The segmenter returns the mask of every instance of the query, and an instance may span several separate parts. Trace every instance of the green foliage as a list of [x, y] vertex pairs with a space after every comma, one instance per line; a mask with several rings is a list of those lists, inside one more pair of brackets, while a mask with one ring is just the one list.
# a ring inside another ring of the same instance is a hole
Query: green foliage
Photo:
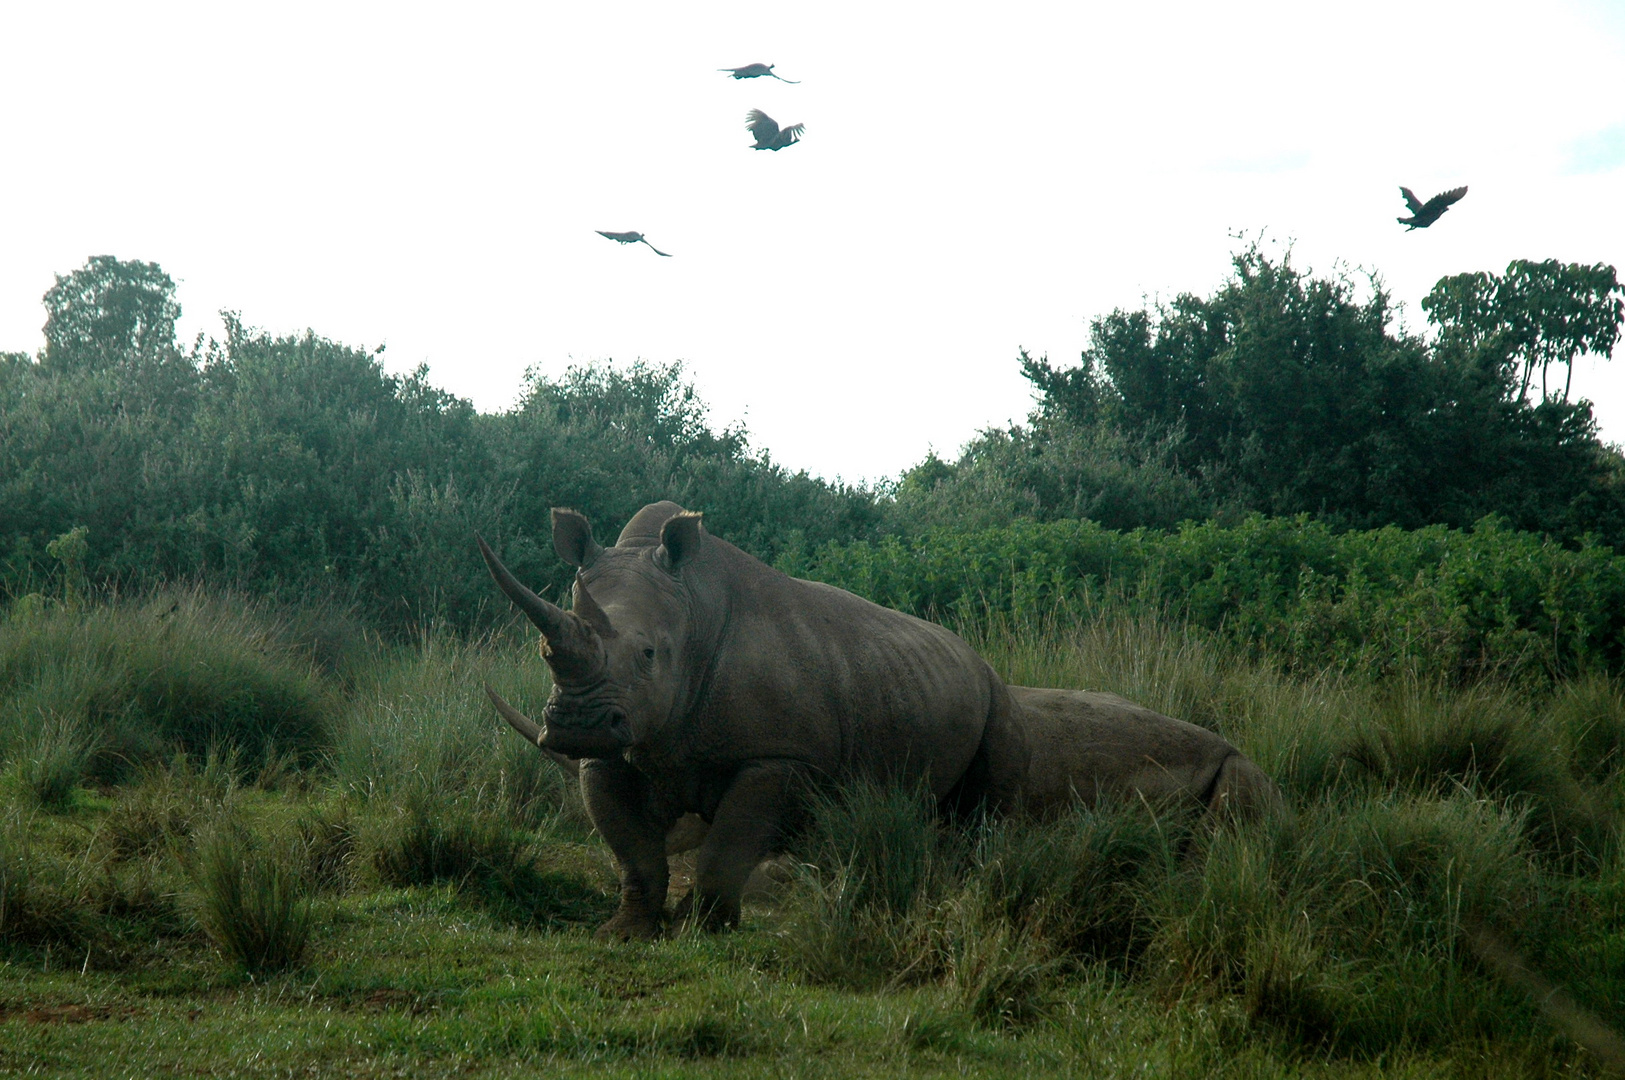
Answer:
[[847, 588], [880, 603], [925, 616], [975, 624], [993, 615], [1025, 622], [1059, 611], [1085, 613], [1107, 595], [1122, 595], [1152, 611], [1169, 608], [1200, 627], [1307, 671], [1330, 667], [1380, 674], [1405, 670], [1454, 680], [1495, 672], [1506, 677], [1549, 677], [1592, 670], [1619, 670], [1625, 650], [1625, 560], [1588, 541], [1573, 549], [1488, 519], [1467, 532], [1436, 526], [1409, 532], [1395, 528], [1341, 533], [1308, 518], [1274, 519], [1253, 516], [1234, 526], [1188, 523], [1172, 534], [1151, 531], [1115, 532], [1088, 521], [1022, 522], [976, 531], [934, 528], [913, 539], [828, 545], [795, 561], [781, 560], [780, 569]]
[[380, 356], [307, 334], [281, 337], [254, 330], [227, 312], [224, 337], [184, 353], [173, 344], [173, 287], [156, 267], [98, 259], [52, 290], [53, 322], [40, 364], [9, 353], [0, 362], [0, 590], [20, 597], [57, 570], [48, 546], [70, 531], [86, 542], [63, 567], [65, 590], [112, 582], [129, 591], [197, 577], [280, 599], [331, 603], [400, 638], [439, 620], [466, 629], [506, 619], [471, 540], [476, 531], [500, 546], [511, 565], [539, 587], [563, 588], [569, 576], [548, 545], [550, 507], [571, 506], [589, 515], [607, 538], [644, 503], [670, 497], [705, 510], [713, 529], [760, 556], [878, 530], [883, 512], [873, 493], [790, 473], [749, 448], [742, 428], [714, 431], [679, 365], [571, 368], [557, 382], [532, 373], [516, 410], [482, 417], [467, 403], [429, 385], [424, 368], [402, 377], [385, 372]]
[[1625, 320], [1625, 291], [1612, 266], [1514, 260], [1503, 276], [1485, 272], [1455, 275], [1440, 280], [1421, 304], [1439, 330], [1441, 348], [1462, 354], [1466, 360], [1517, 384], [1519, 400], [1527, 395], [1537, 368], [1541, 375], [1540, 399], [1544, 402], [1552, 396], [1547, 374], [1554, 363], [1568, 368], [1559, 401], [1568, 402], [1574, 361], [1587, 354], [1610, 358]]
[[[1235, 275], [1209, 298], [1185, 294], [1152, 309], [1114, 312], [1091, 322], [1091, 342], [1078, 367], [1060, 368], [1022, 353], [1020, 365], [1042, 398], [1027, 426], [983, 434], [948, 473], [929, 484], [945, 496], [950, 513], [925, 519], [934, 525], [986, 498], [1001, 512], [1053, 519], [1086, 515], [1114, 527], [1172, 527], [1180, 518], [1233, 517], [1249, 511], [1278, 515], [1313, 514], [1341, 527], [1468, 525], [1489, 513], [1501, 514], [1518, 527], [1573, 539], [1590, 530], [1615, 543], [1625, 539], [1619, 454], [1598, 442], [1590, 406], [1545, 391], [1545, 368], [1588, 352], [1608, 356], [1625, 315], [1613, 267], [1516, 262], [1504, 278], [1470, 274], [1442, 280], [1423, 306], [1441, 329], [1436, 343], [1390, 331], [1390, 299], [1375, 277], [1360, 287], [1346, 277], [1316, 278], [1253, 247], [1234, 256]], [[1525, 394], [1534, 367], [1542, 369], [1542, 399], [1531, 404]]]
[[64, 277], [60, 275], [43, 300], [49, 316], [45, 328], [46, 344], [41, 363], [55, 371], [95, 370], [120, 365], [163, 363], [175, 355], [174, 328], [181, 311], [174, 297], [175, 284], [156, 264], [121, 260], [106, 255], [92, 257], [84, 267]]

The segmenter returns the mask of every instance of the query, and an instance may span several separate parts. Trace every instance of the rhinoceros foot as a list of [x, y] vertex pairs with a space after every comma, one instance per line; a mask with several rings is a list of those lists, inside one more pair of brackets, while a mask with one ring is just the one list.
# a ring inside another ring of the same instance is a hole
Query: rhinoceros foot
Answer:
[[740, 905], [736, 902], [731, 904], [720, 898], [713, 898], [708, 901], [702, 899], [697, 905], [693, 891], [679, 901], [674, 910], [673, 923], [680, 926], [695, 925], [704, 930], [714, 932], [737, 928], [740, 921]]
[[652, 914], [640, 908], [633, 908], [623, 905], [612, 918], [597, 928], [594, 935], [600, 939], [625, 941], [632, 940], [651, 939], [659, 936], [665, 928], [665, 921], [661, 914]]

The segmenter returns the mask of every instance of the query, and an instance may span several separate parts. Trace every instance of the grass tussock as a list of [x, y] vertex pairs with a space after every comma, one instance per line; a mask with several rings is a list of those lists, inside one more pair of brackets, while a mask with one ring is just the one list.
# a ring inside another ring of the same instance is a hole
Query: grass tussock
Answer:
[[234, 822], [221, 822], [200, 839], [194, 856], [199, 921], [214, 944], [235, 964], [249, 973], [282, 971], [298, 967], [304, 959], [312, 927], [312, 908], [309, 885], [291, 852], [274, 850]]
[[482, 687], [493, 685], [522, 708], [539, 708], [550, 686], [531, 642], [498, 637], [469, 641], [430, 631], [379, 663], [356, 692], [355, 704], [337, 736], [329, 762], [339, 784], [364, 799], [393, 802], [458, 800], [475, 791], [518, 824], [537, 828], [564, 811], [578, 825], [586, 822], [574, 781], [497, 717]]
[[125, 968], [151, 959], [166, 943], [187, 936], [190, 924], [180, 902], [181, 885], [174, 864], [145, 860], [127, 863], [111, 859], [92, 842], [88, 847], [62, 844], [62, 828], [43, 821], [32, 811], [13, 809], [0, 818], [0, 949], [26, 961], [71, 963], [82, 969]]
[[[447, 882], [501, 920], [528, 926], [550, 928], [601, 921], [613, 910], [613, 898], [598, 883], [582, 875], [580, 860], [570, 861], [568, 844], [558, 845], [563, 851], [550, 850], [553, 830], [534, 831], [516, 826], [507, 815], [482, 808], [477, 799], [435, 800], [419, 795], [380, 825], [371, 842], [371, 864], [379, 882], [396, 887], [428, 886]], [[549, 856], [562, 865], [549, 865]]]

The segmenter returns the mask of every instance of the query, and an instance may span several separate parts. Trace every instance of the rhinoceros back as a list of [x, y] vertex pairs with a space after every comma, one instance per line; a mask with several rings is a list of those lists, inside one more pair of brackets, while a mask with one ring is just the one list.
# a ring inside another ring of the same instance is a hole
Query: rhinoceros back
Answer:
[[1003, 774], [1018, 775], [1025, 768], [1024, 743], [1009, 721], [1014, 711], [1002, 682], [963, 640], [943, 627], [880, 606], [833, 586], [791, 578], [712, 536], [704, 559], [691, 569], [725, 598], [728, 614], [711, 685], [701, 710], [713, 735], [724, 737], [741, 756], [795, 758], [838, 780], [858, 776], [909, 782], [927, 775], [935, 795], [945, 798], [968, 773], [996, 799]]

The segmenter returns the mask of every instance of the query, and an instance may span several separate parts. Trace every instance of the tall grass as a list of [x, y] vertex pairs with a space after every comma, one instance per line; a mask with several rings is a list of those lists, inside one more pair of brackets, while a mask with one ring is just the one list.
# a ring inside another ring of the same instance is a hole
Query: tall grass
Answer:
[[364, 798], [425, 805], [468, 800], [504, 808], [516, 823], [540, 824], [575, 802], [573, 779], [511, 730], [495, 713], [482, 688], [492, 684], [522, 708], [539, 710], [549, 687], [543, 665], [530, 641], [500, 636], [466, 640], [448, 632], [430, 630], [414, 643], [383, 654], [374, 668], [355, 688], [352, 705], [334, 740], [330, 763], [338, 784]]
[[166, 759], [178, 751], [202, 756], [210, 747], [235, 746], [248, 762], [290, 752], [309, 763], [327, 740], [339, 704], [302, 649], [288, 640], [273, 611], [230, 596], [190, 589], [78, 607], [18, 605], [0, 622], [0, 756], [28, 775], [30, 783], [48, 802], [73, 783], [119, 779], [144, 762]]
[[934, 829], [926, 807], [907, 819], [904, 794], [857, 791], [815, 815], [809, 860], [789, 900], [780, 951], [805, 979], [857, 987], [939, 982], [979, 1021], [999, 1027], [1053, 1014], [1069, 980], [1111, 972], [1139, 991], [1169, 1002], [1231, 1004], [1253, 1030], [1321, 1054], [1379, 1058], [1401, 1047], [1442, 1047], [1495, 1039], [1550, 1040], [1525, 993], [1486, 968], [1468, 945], [1472, 927], [1485, 928], [1558, 980], [1606, 1025], [1625, 1021], [1615, 927], [1625, 890], [1619, 846], [1623, 699], [1619, 683], [1596, 674], [1552, 687], [1484, 681], [1460, 688], [1424, 674], [1397, 672], [1379, 681], [1341, 670], [1308, 675], [1249, 658], [1220, 636], [1119, 601], [1104, 604], [1078, 623], [1001, 621], [969, 627], [977, 646], [1012, 683], [1110, 690], [1221, 732], [1279, 779], [1289, 798], [1286, 813], [1253, 824], [1225, 826], [1125, 805], [1082, 809], [1053, 824], [987, 821], [968, 836]]
[[[1080, 808], [1042, 825], [1016, 820], [943, 821], [922, 794], [859, 784], [815, 799], [791, 886], [769, 909], [750, 908], [753, 963], [819, 986], [924, 995], [953, 1017], [942, 1028], [1076, 1027], [1079, 1001], [1110, 992], [1151, 1013], [1220, 1016], [1240, 1034], [1309, 1055], [1384, 1060], [1397, 1053], [1512, 1041], [1536, 1057], [1560, 1045], [1523, 988], [1554, 984], [1603, 1026], [1625, 1021], [1619, 928], [1625, 925], [1625, 852], [1618, 840], [1625, 801], [1625, 686], [1600, 672], [1557, 683], [1484, 679], [1464, 685], [1423, 670], [1294, 670], [1161, 610], [1116, 598], [1075, 616], [985, 619], [965, 628], [977, 647], [1011, 683], [1108, 690], [1222, 733], [1280, 781], [1288, 804], [1278, 817], [1233, 826], [1131, 804]], [[124, 963], [165, 934], [200, 944], [173, 899], [183, 893], [234, 965], [261, 970], [298, 963], [310, 895], [427, 886], [511, 926], [547, 931], [597, 923], [614, 905], [606, 850], [588, 833], [571, 778], [504, 726], [484, 698], [486, 682], [534, 712], [549, 688], [532, 642], [503, 635], [470, 640], [430, 629], [407, 646], [368, 646], [371, 663], [318, 668], [269, 629], [254, 637], [227, 612], [218, 644], [178, 633], [163, 656], [134, 639], [184, 609], [35, 610], [5, 623], [1, 739], [16, 792], [0, 835], [0, 937], [9, 953], [29, 957], [72, 951], [92, 963]], [[201, 724], [114, 759], [102, 741], [81, 745], [96, 688], [187, 656], [207, 670], [187, 677], [208, 686], [210, 648], [247, 652], [218, 669], [247, 686], [302, 686], [320, 724], [307, 741], [253, 740], [257, 721], [227, 729]], [[268, 791], [247, 786], [266, 760], [303, 779]], [[1473, 943], [1475, 932], [1504, 943], [1519, 962], [1497, 968]], [[264, 812], [276, 841], [246, 838], [235, 824]], [[73, 783], [103, 775], [120, 782], [98, 794], [73, 791]], [[73, 746], [90, 745], [89, 764], [73, 766]]]

